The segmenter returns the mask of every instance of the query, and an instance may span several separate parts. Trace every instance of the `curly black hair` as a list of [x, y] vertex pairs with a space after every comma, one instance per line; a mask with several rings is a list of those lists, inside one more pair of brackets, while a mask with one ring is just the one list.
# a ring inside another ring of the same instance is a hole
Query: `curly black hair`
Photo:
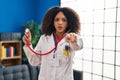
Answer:
[[54, 20], [55, 16], [60, 12], [64, 12], [63, 13], [66, 17], [68, 22], [68, 26], [66, 30], [66, 32], [70, 30], [70, 32], [76, 33], [79, 34], [80, 28], [80, 22], [79, 15], [72, 9], [68, 7], [59, 7], [55, 6], [57, 7], [50, 8], [47, 12], [44, 17], [41, 25], [42, 33], [46, 35], [51, 35], [54, 31], [55, 33]]

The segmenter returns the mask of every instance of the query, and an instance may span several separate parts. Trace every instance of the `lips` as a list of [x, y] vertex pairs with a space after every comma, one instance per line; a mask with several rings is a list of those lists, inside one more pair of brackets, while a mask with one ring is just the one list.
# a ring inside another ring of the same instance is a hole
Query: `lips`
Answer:
[[64, 28], [62, 26], [58, 26], [58, 29], [62, 30], [60, 29]]

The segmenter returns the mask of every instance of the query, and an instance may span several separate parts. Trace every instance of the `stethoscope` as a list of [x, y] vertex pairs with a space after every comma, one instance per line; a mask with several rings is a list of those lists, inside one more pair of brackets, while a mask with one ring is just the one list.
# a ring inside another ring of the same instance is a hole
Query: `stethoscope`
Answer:
[[[55, 36], [54, 37], [55, 47], [48, 51], [49, 52], [43, 53], [43, 54], [35, 51], [31, 48], [27, 40], [25, 40], [26, 42], [26, 44], [30, 51], [31, 51], [35, 54], [40, 56], [44, 56], [49, 54], [55, 50], [56, 50], [57, 46], [58, 43], [64, 38], [66, 34], [64, 34], [62, 38], [57, 42], [56, 43]], [[30, 29], [26, 29], [25, 32], [28, 32], [29, 30]], [[67, 33], [71, 31], [69, 29]]]

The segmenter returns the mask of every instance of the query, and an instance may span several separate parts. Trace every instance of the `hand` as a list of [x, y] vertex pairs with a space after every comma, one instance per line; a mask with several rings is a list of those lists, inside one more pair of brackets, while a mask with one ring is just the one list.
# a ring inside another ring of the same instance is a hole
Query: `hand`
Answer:
[[29, 29], [27, 27], [24, 33], [23, 40], [23, 41], [25, 44], [26, 45], [31, 45], [31, 33]]
[[77, 37], [75, 33], [68, 33], [65, 38], [66, 40], [66, 42], [71, 43], [77, 43]]

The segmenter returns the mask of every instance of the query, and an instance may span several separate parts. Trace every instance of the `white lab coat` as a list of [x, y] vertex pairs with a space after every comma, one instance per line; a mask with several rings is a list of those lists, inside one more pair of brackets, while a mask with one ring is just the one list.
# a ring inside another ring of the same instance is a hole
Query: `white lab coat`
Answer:
[[[63, 39], [59, 42], [56, 50], [54, 54], [54, 51], [47, 55], [43, 56], [41, 56], [37, 55], [30, 51], [31, 50], [27, 48], [29, 47], [24, 46], [23, 48], [30, 64], [34, 66], [40, 65], [40, 70], [39, 79], [37, 80], [73, 80], [73, 71], [72, 67], [73, 59], [75, 51], [76, 50], [82, 49], [83, 45], [82, 39], [81, 38], [77, 36], [78, 41], [77, 44], [70, 44], [70, 49], [68, 58], [67, 56], [66, 58], [63, 54], [63, 49], [65, 49], [65, 45], [69, 45], [68, 44], [65, 40], [66, 39]], [[41, 53], [45, 53], [52, 49], [53, 47], [54, 49], [54, 42], [53, 33], [51, 36], [47, 36], [43, 35], [41, 36], [39, 41], [38, 42], [38, 43], [34, 49], [36, 51]], [[55, 56], [57, 57], [53, 58], [53, 54], [57, 55]]]

